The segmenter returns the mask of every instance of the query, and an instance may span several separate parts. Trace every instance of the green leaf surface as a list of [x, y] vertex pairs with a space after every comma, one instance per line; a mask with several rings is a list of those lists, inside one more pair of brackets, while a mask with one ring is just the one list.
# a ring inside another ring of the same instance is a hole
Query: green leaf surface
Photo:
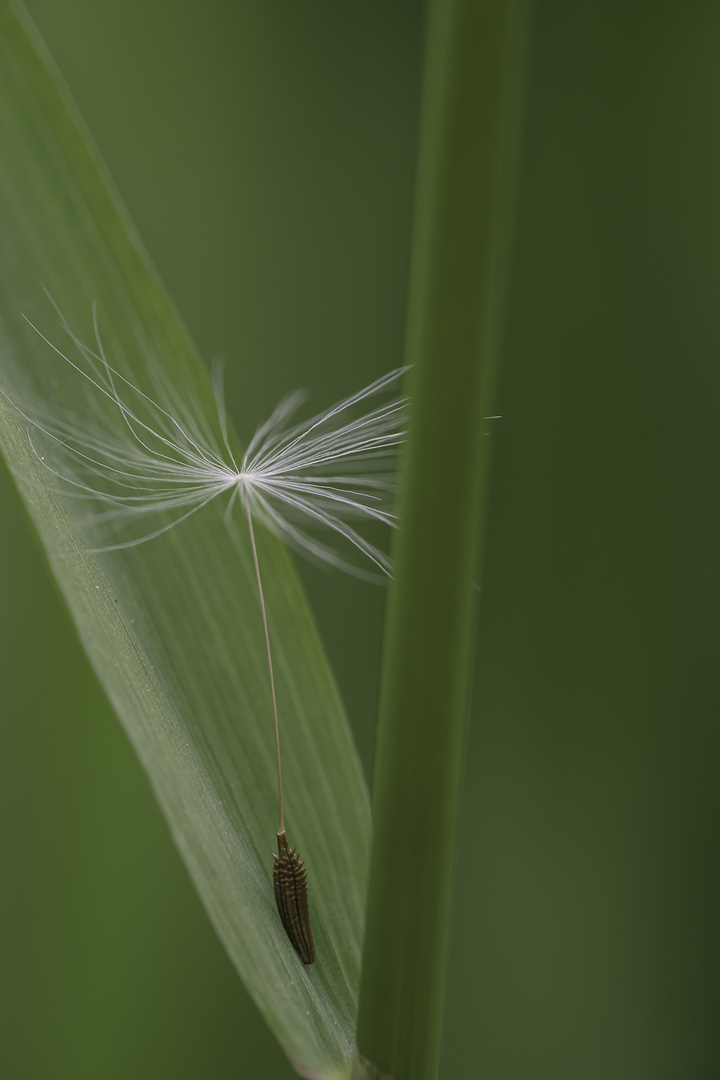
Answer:
[[45, 293], [50, 294], [77, 337], [93, 342], [93, 303], [109, 360], [148, 393], [157, 392], [158, 371], [166, 399], [217, 425], [212, 389], [182, 325], [153, 273], [42, 47], [21, 13], [6, 0], [0, 0], [0, 383], [0, 443], [88, 654], [145, 768], [183, 857], [228, 953], [288, 1055], [305, 1075], [345, 1077], [354, 1037], [370, 823], [366, 788], [342, 707], [290, 559], [282, 545], [262, 528], [257, 535], [273, 646], [281, 724], [288, 837], [306, 861], [317, 962], [305, 969], [284, 934], [276, 912], [272, 884], [272, 854], [277, 826], [277, 797], [271, 705], [261, 619], [247, 530], [240, 514], [230, 529], [224, 522], [225, 501], [216, 500], [162, 536], [136, 547], [93, 554], [96, 528], [84, 507], [52, 473], [54, 443], [33, 431], [9, 400], [31, 415], [69, 417], [100, 410], [104, 424], [124, 425], [121, 415], [94, 401], [89, 386], [26, 321], [69, 356], [73, 347]]
[[434, 1080], [438, 1073], [444, 986], [463, 760], [474, 659], [474, 623], [480, 584], [492, 441], [488, 437], [510, 235], [508, 196], [515, 188], [512, 166], [518, 146], [517, 105], [522, 64], [526, 5], [512, 0], [433, 0], [428, 7], [428, 32], [405, 360], [411, 366], [408, 435], [402, 466], [394, 580], [388, 607], [373, 790], [374, 839], [368, 903], [358, 1042], [370, 1076], [391, 1076], [396, 1080]]

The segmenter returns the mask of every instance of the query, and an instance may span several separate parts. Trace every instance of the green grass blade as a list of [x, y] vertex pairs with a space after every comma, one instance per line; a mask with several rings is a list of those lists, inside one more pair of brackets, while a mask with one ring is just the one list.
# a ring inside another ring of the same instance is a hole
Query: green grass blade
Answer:
[[431, 1080], [437, 1072], [451, 884], [473, 628], [489, 452], [488, 425], [507, 240], [508, 153], [515, 130], [511, 73], [516, 76], [516, 16], [513, 2], [478, 3], [474, 0], [438, 0], [431, 8], [407, 351], [407, 361], [413, 364], [409, 439], [403, 467], [395, 580], [389, 605], [373, 800], [374, 834], [358, 1035], [359, 1050], [370, 1065], [394, 1080]]
[[[366, 788], [338, 696], [287, 552], [272, 536], [258, 529], [281, 712], [288, 835], [306, 861], [318, 962], [304, 969], [286, 939], [275, 910], [271, 876], [277, 809], [272, 719], [261, 619], [246, 528], [226, 529], [219, 500], [162, 536], [135, 548], [92, 554], [87, 523], [34, 451], [23, 417], [0, 395], [0, 445], [27, 506], [87, 652], [146, 769], [179, 848], [226, 949], [289, 1056], [311, 1076], [346, 1076], [355, 1021], [370, 822]], [[148, 363], [193, 411], [213, 416], [214, 396], [184, 329], [153, 274], [39, 42], [14, 4], [0, 0], [0, 388], [26, 410], [53, 408], [83, 416], [91, 404], [81, 379], [24, 320], [25, 315], [61, 350], [73, 348], [43, 290], [48, 291], [79, 338], [93, 341], [92, 306], [95, 302], [108, 357], [150, 392]]]

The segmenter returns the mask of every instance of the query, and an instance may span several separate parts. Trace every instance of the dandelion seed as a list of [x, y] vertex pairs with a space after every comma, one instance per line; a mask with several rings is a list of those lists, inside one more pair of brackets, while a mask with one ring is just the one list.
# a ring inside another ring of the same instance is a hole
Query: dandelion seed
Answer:
[[[297, 392], [283, 399], [267, 421], [258, 428], [239, 463], [231, 447], [219, 368], [212, 373], [217, 413], [209, 418], [151, 369], [147, 372], [157, 392], [153, 397], [110, 364], [101, 339], [96, 311], [93, 307], [94, 346], [84, 344], [49, 297], [78, 356], [75, 360], [29, 323], [57, 356], [75, 370], [88, 391], [89, 415], [37, 415], [12, 404], [29, 423], [28, 436], [39, 462], [62, 486], [66, 495], [86, 502], [93, 510], [90, 526], [107, 541], [92, 549], [99, 552], [132, 547], [161, 536], [221, 496], [227, 496], [226, 519], [229, 523], [238, 500], [247, 521], [264, 632], [274, 723], [279, 802], [278, 855], [274, 856], [273, 880], [278, 912], [289, 939], [304, 964], [314, 963], [315, 949], [310, 923], [304, 865], [287, 841], [284, 820], [280, 733], [270, 638], [254, 525], [262, 524], [290, 546], [310, 558], [367, 578], [390, 573], [389, 557], [358, 531], [363, 522], [376, 521], [393, 527], [394, 460], [402, 439], [406, 400], [398, 397], [363, 414], [357, 412], [367, 401], [392, 389], [405, 369], [395, 370], [329, 409], [301, 423], [290, 424], [305, 397]], [[319, 538], [315, 532], [325, 529], [344, 545], [345, 552]], [[373, 573], [350, 560], [351, 552], [359, 553]], [[46, 444], [44, 454], [34, 445], [39, 436]], [[124, 539], [117, 539], [118, 529], [126, 531]]]

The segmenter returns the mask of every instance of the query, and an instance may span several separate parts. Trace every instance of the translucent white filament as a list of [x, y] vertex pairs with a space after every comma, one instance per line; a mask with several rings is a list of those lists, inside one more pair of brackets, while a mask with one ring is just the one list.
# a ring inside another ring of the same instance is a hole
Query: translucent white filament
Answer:
[[[292, 547], [313, 558], [363, 576], [370, 576], [317, 534], [325, 529], [340, 537], [386, 575], [390, 573], [389, 557], [357, 530], [362, 521], [374, 520], [393, 526], [394, 465], [398, 446], [402, 441], [406, 399], [395, 398], [362, 414], [362, 406], [393, 388], [404, 369], [395, 370], [325, 411], [294, 426], [291, 422], [305, 395], [295, 393], [283, 399], [268, 420], [258, 428], [241, 460], [231, 449], [219, 370], [213, 379], [217, 413], [209, 418], [154, 372], [148, 372], [158, 394], [149, 396], [107, 360], [94, 310], [95, 343], [91, 349], [76, 336], [57, 307], [62, 326], [78, 353], [63, 352], [30, 323], [59, 358], [75, 370], [89, 392], [87, 415], [30, 411], [15, 406], [30, 423], [29, 437], [42, 464], [62, 483], [67, 494], [106, 507], [92, 516], [92, 528], [105, 527], [105, 541], [93, 550], [110, 550], [139, 545], [169, 530], [226, 492], [228, 519], [239, 496], [253, 519], [262, 523]], [[33, 441], [33, 427], [52, 441], [43, 455]]]

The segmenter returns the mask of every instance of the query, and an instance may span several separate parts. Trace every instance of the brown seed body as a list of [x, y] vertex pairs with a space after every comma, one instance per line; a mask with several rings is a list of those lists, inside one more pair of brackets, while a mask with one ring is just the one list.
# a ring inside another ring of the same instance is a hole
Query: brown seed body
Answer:
[[309, 965], [315, 962], [315, 948], [310, 921], [307, 891], [306, 870], [295, 849], [291, 849], [284, 830], [277, 833], [278, 845], [278, 855], [274, 855], [273, 879], [276, 902], [281, 921], [290, 941], [304, 964]]

